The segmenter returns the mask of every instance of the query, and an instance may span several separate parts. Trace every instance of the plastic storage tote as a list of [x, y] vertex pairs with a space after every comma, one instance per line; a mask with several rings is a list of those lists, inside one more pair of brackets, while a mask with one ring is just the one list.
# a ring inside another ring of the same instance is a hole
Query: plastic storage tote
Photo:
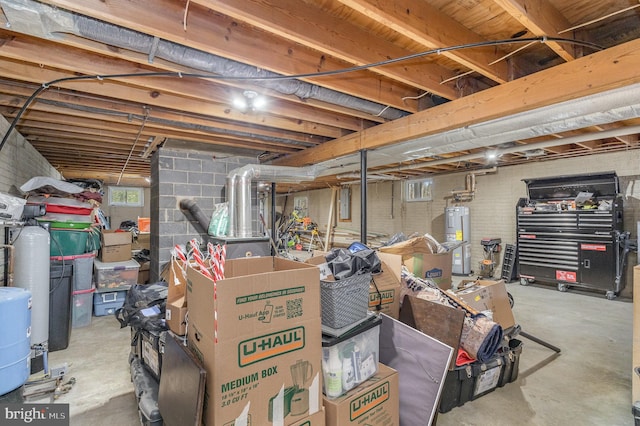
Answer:
[[93, 285], [93, 264], [95, 256], [95, 253], [85, 253], [80, 255], [58, 256], [51, 257], [51, 261], [62, 261], [70, 263], [73, 265], [73, 291], [92, 289]]
[[72, 328], [79, 328], [89, 326], [91, 322], [93, 307], [93, 294], [95, 290], [94, 288], [83, 290], [77, 290], [73, 292]]
[[127, 291], [126, 289], [121, 291], [103, 292], [93, 294], [93, 300], [94, 316], [102, 316], [113, 315], [117, 309], [123, 306]]
[[477, 361], [470, 364], [455, 367], [455, 369], [447, 373], [441, 395], [438, 410], [441, 414], [449, 411], [455, 407], [464, 405], [468, 401], [474, 400], [496, 389], [502, 375], [504, 364], [504, 357], [501, 355], [496, 355], [493, 359], [486, 363], [481, 363]]
[[134, 260], [119, 262], [105, 262], [95, 259], [94, 262], [96, 289], [97, 292], [129, 289], [131, 285], [137, 284], [138, 274], [140, 265]]
[[327, 398], [332, 399], [337, 398], [376, 374], [378, 368], [379, 350], [379, 339], [380, 325], [383, 320], [373, 314], [366, 321], [339, 337], [334, 337], [323, 335], [322, 340], [323, 357], [322, 362], [324, 392]]
[[68, 256], [79, 255], [96, 250], [95, 244], [89, 238], [92, 232], [90, 229], [86, 230], [60, 229], [52, 229], [50, 231], [51, 242], [50, 243], [50, 256]]

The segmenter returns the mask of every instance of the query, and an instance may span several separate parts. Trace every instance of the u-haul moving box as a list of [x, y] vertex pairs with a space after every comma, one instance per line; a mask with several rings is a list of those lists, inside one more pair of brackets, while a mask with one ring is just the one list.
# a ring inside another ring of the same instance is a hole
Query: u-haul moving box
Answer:
[[225, 265], [225, 278], [215, 283], [192, 267], [187, 269], [187, 305], [189, 310], [188, 345], [202, 362], [207, 372], [203, 421], [210, 426], [251, 425], [291, 425], [320, 411], [322, 398], [320, 286], [318, 269], [312, 265], [271, 257], [256, 257], [228, 260]]
[[345, 426], [349, 425], [368, 426], [399, 426], [399, 375], [395, 370], [379, 363], [377, 374], [342, 396], [336, 399], [324, 399], [324, 405], [326, 413], [326, 426]]

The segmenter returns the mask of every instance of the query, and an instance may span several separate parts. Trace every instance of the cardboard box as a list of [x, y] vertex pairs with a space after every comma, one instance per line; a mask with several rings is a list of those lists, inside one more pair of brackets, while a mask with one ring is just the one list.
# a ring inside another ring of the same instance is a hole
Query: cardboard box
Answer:
[[379, 363], [377, 374], [339, 398], [330, 400], [325, 397], [323, 403], [326, 413], [326, 426], [360, 425], [365, 426], [399, 426], [399, 377], [397, 372], [389, 367]]
[[[378, 313], [384, 313], [396, 319], [399, 317], [400, 303], [400, 288], [402, 265], [402, 260], [401, 256], [385, 253], [377, 253], [382, 263], [382, 273], [373, 276], [369, 294], [369, 310]], [[380, 306], [380, 310], [378, 310], [377, 306]]]
[[168, 285], [168, 290], [165, 317], [169, 329], [176, 334], [181, 336], [186, 334], [186, 316], [188, 311], [186, 297], [186, 288], [187, 286], [186, 271], [182, 269], [181, 262], [173, 258], [168, 269], [168, 274], [166, 278]]
[[99, 259], [103, 262], [114, 262], [127, 261], [131, 259], [132, 239], [131, 233], [127, 231], [122, 232], [103, 230], [101, 236], [101, 246], [99, 254]]
[[325, 411], [323, 406], [319, 411], [314, 414], [296, 422], [295, 422], [289, 426], [325, 426]]
[[452, 293], [460, 298], [472, 308], [478, 311], [491, 311], [493, 315], [493, 320], [502, 326], [503, 330], [509, 328], [515, 325], [515, 320], [511, 308], [504, 280], [478, 280], [474, 281], [466, 280], [462, 280], [460, 286], [461, 289]]
[[138, 235], [134, 240], [132, 244], [132, 249], [135, 250], [144, 250], [142, 249], [150, 250], [150, 233], [142, 233], [142, 232], [138, 234]]
[[451, 280], [452, 268], [452, 252], [433, 254], [421, 253], [415, 253], [411, 256], [403, 260], [404, 264], [410, 272], [419, 277], [432, 279], [441, 289], [446, 290], [451, 288], [452, 278]]
[[257, 425], [277, 423], [289, 426], [319, 411], [322, 404], [320, 284], [318, 269], [310, 265], [280, 258], [266, 257], [251, 257], [227, 260], [225, 267], [225, 278], [215, 284], [192, 266], [187, 266], [187, 303], [189, 310], [188, 345], [201, 361], [207, 372], [203, 419], [209, 425], [224, 425], [239, 424]]
[[147, 284], [149, 280], [150, 270], [150, 264], [149, 260], [144, 262], [140, 263], [140, 267], [138, 273], [137, 283], [140, 284]]
[[635, 368], [640, 366], [640, 265], [634, 267], [633, 276], [633, 322], [632, 361], [632, 370], [631, 374], [632, 378], [632, 404], [640, 400], [640, 376], [636, 373]]
[[436, 250], [432, 245], [432, 241], [424, 237], [418, 237], [390, 246], [382, 247], [379, 249], [380, 253], [390, 253], [402, 256], [403, 263], [411, 273], [421, 278], [430, 278], [443, 290], [451, 288], [452, 258], [453, 251], [442, 253], [432, 253]]

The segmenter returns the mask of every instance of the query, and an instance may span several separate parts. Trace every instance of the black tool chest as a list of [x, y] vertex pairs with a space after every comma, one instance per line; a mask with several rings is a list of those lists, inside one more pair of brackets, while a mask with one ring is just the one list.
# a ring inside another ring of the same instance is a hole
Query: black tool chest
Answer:
[[557, 283], [559, 291], [566, 291], [568, 287], [574, 286], [606, 291], [607, 298], [612, 299], [625, 287], [622, 278], [625, 256], [624, 248], [630, 234], [623, 231], [623, 201], [619, 194], [619, 182], [615, 172], [552, 177], [537, 179], [525, 179], [529, 198], [520, 199], [517, 206], [517, 236], [518, 270], [521, 284], [525, 285], [536, 280]]

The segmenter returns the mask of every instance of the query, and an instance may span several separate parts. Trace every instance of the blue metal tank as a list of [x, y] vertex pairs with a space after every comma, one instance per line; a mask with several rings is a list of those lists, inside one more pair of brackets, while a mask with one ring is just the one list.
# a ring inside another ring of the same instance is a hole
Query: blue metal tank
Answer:
[[0, 395], [4, 395], [23, 385], [27, 380], [30, 374], [30, 345], [31, 323], [31, 308], [32, 300], [30, 291], [22, 288], [10, 287], [0, 287]]

